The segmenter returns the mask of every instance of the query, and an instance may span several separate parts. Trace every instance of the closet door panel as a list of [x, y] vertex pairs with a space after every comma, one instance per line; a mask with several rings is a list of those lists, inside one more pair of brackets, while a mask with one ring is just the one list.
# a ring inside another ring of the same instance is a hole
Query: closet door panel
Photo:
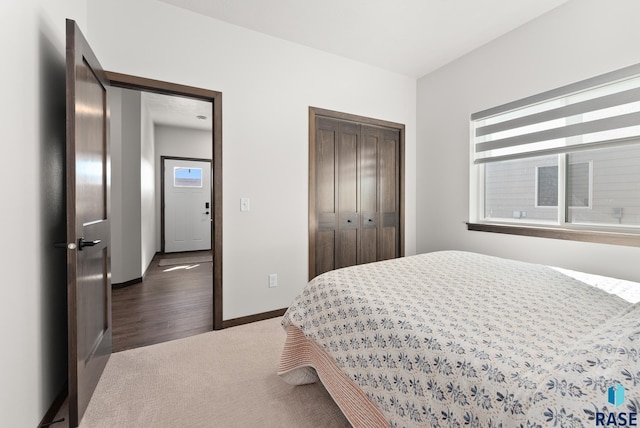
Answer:
[[357, 163], [358, 155], [358, 143], [360, 131], [359, 125], [342, 121], [339, 126], [337, 149], [338, 181], [337, 190], [338, 194], [337, 203], [339, 214], [338, 231], [338, 246], [337, 267], [345, 267], [357, 264], [358, 242], [357, 202], [358, 194], [358, 181], [359, 168]]
[[349, 267], [357, 264], [357, 229], [352, 229], [350, 230], [340, 230], [339, 234], [340, 240], [340, 257], [336, 268]]
[[332, 231], [317, 231], [316, 236], [315, 265], [316, 273], [319, 274], [333, 270], [336, 268], [335, 263], [335, 247], [336, 243], [335, 236], [335, 231], [331, 230]]
[[374, 227], [369, 228], [363, 228], [361, 232], [362, 240], [363, 243], [361, 247], [361, 258], [359, 263], [366, 263], [373, 262], [378, 260], [378, 244], [377, 246], [378, 238], [378, 229]]
[[399, 217], [400, 213], [399, 184], [400, 177], [399, 164], [399, 132], [389, 129], [385, 129], [383, 138], [379, 145], [379, 156], [378, 160], [379, 170], [379, 189], [381, 224], [381, 232], [380, 259], [382, 260], [400, 256], [399, 245]]
[[357, 212], [357, 195], [358, 173], [357, 156], [358, 134], [358, 126], [353, 124], [343, 123], [340, 126], [338, 146], [338, 204], [340, 212]]
[[361, 237], [360, 256], [359, 263], [366, 263], [378, 260], [378, 234], [378, 159], [378, 146], [381, 135], [381, 129], [376, 127], [362, 126], [362, 141], [360, 153], [360, 215]]
[[315, 248], [315, 268], [318, 275], [336, 268], [337, 239], [336, 234], [337, 223], [336, 202], [336, 164], [337, 158], [336, 145], [338, 130], [337, 121], [321, 119], [317, 121], [315, 155], [315, 209], [316, 213]]
[[329, 129], [319, 129], [317, 133], [316, 168], [316, 208], [319, 213], [336, 213], [335, 207], [336, 203], [335, 196], [335, 164], [336, 160], [335, 145], [336, 134], [335, 130]]
[[335, 260], [336, 248], [337, 243], [335, 226], [336, 222], [336, 217], [335, 213], [324, 213], [318, 216], [318, 225], [316, 233], [315, 250], [315, 267], [317, 274], [320, 274], [332, 270], [336, 268]]
[[397, 228], [391, 227], [384, 227], [382, 233], [382, 241], [381, 256], [380, 260], [385, 260], [392, 259], [397, 257], [397, 242], [398, 238], [397, 233]]

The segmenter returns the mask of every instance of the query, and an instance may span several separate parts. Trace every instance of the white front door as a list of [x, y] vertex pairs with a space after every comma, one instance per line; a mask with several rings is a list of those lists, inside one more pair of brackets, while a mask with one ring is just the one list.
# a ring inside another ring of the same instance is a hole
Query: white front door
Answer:
[[200, 161], [169, 159], [164, 159], [164, 188], [165, 252], [175, 252], [205, 250], [211, 250], [211, 221], [212, 217], [211, 190], [211, 163], [207, 161]]

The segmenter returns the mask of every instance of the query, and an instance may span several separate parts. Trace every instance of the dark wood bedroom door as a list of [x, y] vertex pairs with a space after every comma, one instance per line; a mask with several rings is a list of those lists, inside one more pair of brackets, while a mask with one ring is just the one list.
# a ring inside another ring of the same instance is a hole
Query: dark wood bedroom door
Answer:
[[402, 127], [385, 126], [372, 118], [369, 124], [367, 118], [336, 114], [343, 117], [335, 117], [318, 114], [312, 108], [310, 148], [310, 263], [310, 278], [333, 269], [402, 256], [402, 201], [403, 197], [402, 174]]
[[109, 162], [108, 116], [107, 103], [107, 80], [101, 67], [87, 42], [74, 21], [67, 19], [66, 27], [67, 46], [66, 50], [67, 98], [66, 186], [67, 190], [67, 242], [68, 324], [69, 427], [76, 427], [80, 422], [111, 353], [112, 343], [110, 265]]

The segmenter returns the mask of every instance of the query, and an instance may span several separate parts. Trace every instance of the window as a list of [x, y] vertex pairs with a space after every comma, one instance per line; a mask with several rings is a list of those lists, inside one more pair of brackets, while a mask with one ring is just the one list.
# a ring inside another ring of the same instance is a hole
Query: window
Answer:
[[567, 191], [568, 199], [567, 203], [569, 208], [591, 208], [591, 168], [592, 162], [571, 163], [569, 158], [567, 181]]
[[640, 64], [634, 66], [471, 115], [472, 142], [470, 223], [536, 227], [619, 232], [640, 234]]
[[196, 168], [174, 167], [174, 187], [179, 187], [202, 188], [203, 186], [203, 181], [202, 168]]
[[[590, 162], [586, 163], [577, 163], [568, 165], [567, 185], [567, 203], [569, 207], [590, 207]], [[558, 168], [555, 164], [554, 166], [538, 166], [536, 178], [536, 207], [558, 207]]]
[[558, 207], [558, 168], [555, 164], [554, 166], [537, 166], [536, 187], [536, 207]]

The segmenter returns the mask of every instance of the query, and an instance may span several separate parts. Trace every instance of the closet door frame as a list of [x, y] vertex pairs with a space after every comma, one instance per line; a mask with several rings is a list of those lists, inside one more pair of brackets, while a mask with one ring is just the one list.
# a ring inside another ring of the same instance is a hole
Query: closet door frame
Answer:
[[404, 222], [405, 218], [405, 125], [398, 123], [314, 107], [309, 107], [309, 188], [308, 192], [309, 226], [309, 281], [316, 276], [316, 238], [317, 226], [315, 193], [316, 187], [316, 117], [323, 117], [365, 125], [378, 126], [398, 130], [400, 135], [399, 144], [399, 208], [400, 212], [399, 225], [399, 257], [403, 257], [405, 253], [405, 226]]

